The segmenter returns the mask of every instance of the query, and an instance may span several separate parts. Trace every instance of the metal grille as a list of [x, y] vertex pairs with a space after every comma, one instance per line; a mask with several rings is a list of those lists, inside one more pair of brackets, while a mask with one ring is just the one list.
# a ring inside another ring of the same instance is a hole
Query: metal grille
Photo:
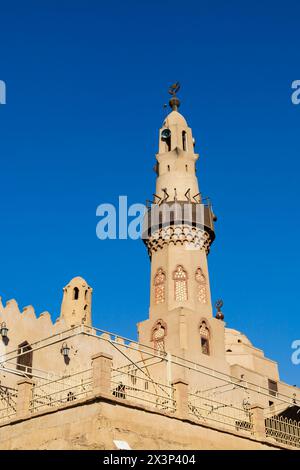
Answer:
[[276, 417], [265, 418], [265, 424], [266, 436], [275, 439], [279, 443], [295, 447], [300, 448], [300, 422], [290, 419], [280, 416], [282, 417]]
[[1, 423], [11, 418], [15, 415], [16, 415], [16, 409], [17, 391], [16, 389], [0, 385], [0, 421]]
[[141, 376], [132, 371], [130, 372], [114, 369], [112, 373], [111, 390], [112, 395], [117, 398], [128, 399], [148, 405], [162, 411], [174, 412], [176, 408], [174, 397], [174, 388], [170, 386], [153, 381], [151, 377]]
[[204, 394], [198, 393], [194, 394], [189, 394], [189, 400], [188, 404], [189, 408], [189, 414], [201, 422], [204, 423], [237, 431], [244, 431], [251, 432], [252, 430], [251, 414], [249, 408], [249, 404], [246, 402], [239, 404], [234, 404], [232, 401], [228, 400], [227, 401], [218, 399], [212, 394], [202, 393]]

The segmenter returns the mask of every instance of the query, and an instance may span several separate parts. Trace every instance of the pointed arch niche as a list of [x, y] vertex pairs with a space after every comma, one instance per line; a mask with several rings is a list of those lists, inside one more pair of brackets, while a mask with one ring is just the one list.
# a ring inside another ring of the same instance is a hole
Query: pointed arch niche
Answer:
[[210, 339], [210, 330], [205, 320], [202, 320], [199, 328], [200, 340], [201, 350], [202, 354], [209, 355], [210, 355], [211, 351]]
[[182, 265], [178, 265], [173, 273], [174, 287], [174, 291], [175, 301], [186, 301], [188, 298], [188, 293], [187, 282], [188, 276]]
[[155, 350], [164, 352], [165, 350], [165, 338], [167, 334], [167, 324], [162, 319], [158, 319], [154, 324], [151, 331], [151, 342], [153, 342], [154, 348]]
[[155, 304], [165, 303], [165, 288], [166, 276], [162, 268], [159, 268], [156, 273], [154, 277], [154, 294]]
[[201, 268], [200, 267], [196, 270], [195, 274], [195, 278], [197, 285], [197, 299], [200, 303], [205, 304], [207, 303], [207, 287], [206, 278]]

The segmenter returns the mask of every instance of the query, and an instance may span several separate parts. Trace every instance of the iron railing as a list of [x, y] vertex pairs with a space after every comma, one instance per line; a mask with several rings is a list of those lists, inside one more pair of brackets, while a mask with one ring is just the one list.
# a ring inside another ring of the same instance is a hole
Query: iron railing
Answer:
[[88, 369], [76, 373], [72, 375], [60, 377], [49, 381], [42, 379], [32, 386], [32, 399], [30, 405], [30, 411], [33, 412], [40, 411], [59, 406], [66, 403], [71, 402], [77, 399], [88, 397], [92, 390], [92, 369]]
[[16, 415], [17, 399], [17, 390], [6, 386], [0, 385], [0, 422], [2, 423], [12, 418]]
[[117, 398], [126, 399], [139, 403], [143, 403], [156, 409], [161, 411], [172, 412], [176, 411], [176, 405], [174, 397], [174, 387], [154, 381], [149, 377], [141, 376], [131, 372], [127, 372], [122, 370], [115, 369], [112, 371], [111, 388], [111, 394]]
[[290, 446], [300, 448], [300, 422], [295, 420], [290, 419], [282, 416], [273, 416], [265, 419], [265, 425], [266, 437], [274, 439], [277, 442], [281, 444]]
[[204, 424], [212, 425], [223, 428], [236, 431], [243, 431], [252, 432], [253, 428], [249, 403], [247, 402], [235, 404], [230, 400], [227, 401], [218, 399], [212, 394], [202, 393], [190, 393], [188, 399], [189, 415]]

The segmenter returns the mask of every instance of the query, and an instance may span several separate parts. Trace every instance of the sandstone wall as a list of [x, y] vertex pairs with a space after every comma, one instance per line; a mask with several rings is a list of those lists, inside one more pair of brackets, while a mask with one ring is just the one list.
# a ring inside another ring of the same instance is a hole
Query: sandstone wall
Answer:
[[108, 450], [114, 449], [113, 439], [126, 440], [132, 449], [160, 450], [177, 449], [181, 450], [196, 449], [202, 450], [207, 449], [244, 449], [255, 450], [280, 448], [274, 445], [251, 438], [203, 426], [188, 420], [183, 420], [128, 403], [124, 404], [121, 400], [98, 396], [72, 404], [65, 405], [63, 408], [47, 412], [8, 424], [0, 427], [0, 449], [10, 450], [25, 449]]

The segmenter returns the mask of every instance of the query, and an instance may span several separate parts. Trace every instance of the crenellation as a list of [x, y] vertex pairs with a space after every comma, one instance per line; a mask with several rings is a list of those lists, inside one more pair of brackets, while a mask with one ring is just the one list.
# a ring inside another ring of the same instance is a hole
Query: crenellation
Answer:
[[11, 316], [17, 316], [21, 315], [21, 312], [19, 308], [18, 302], [14, 299], [11, 299], [7, 301], [5, 306], [4, 309], [4, 314], [8, 314]]
[[44, 311], [38, 316], [37, 320], [41, 322], [42, 321], [47, 323], [49, 327], [53, 327], [53, 324], [51, 316], [49, 312], [48, 311]]
[[24, 307], [22, 312], [21, 314], [24, 318], [34, 320], [38, 319], [37, 318], [35, 312], [35, 310], [33, 306], [29, 305], [29, 306]]

